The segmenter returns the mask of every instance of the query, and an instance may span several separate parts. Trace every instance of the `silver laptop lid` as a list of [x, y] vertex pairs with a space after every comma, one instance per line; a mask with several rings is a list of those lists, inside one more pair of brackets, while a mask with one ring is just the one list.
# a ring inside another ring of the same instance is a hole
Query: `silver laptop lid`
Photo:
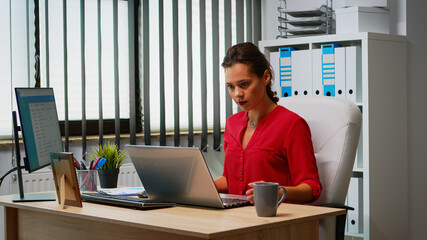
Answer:
[[164, 201], [174, 202], [184, 204], [204, 206], [220, 208], [224, 208], [222, 201], [214, 184], [212, 177], [201, 152], [198, 148], [152, 146], [138, 145], [127, 145], [127, 150], [143, 185], [150, 199]]

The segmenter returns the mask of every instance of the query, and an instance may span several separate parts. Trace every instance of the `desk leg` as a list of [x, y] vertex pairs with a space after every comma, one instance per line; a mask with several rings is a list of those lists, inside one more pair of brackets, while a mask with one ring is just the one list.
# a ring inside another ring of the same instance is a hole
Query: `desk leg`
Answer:
[[4, 219], [5, 227], [5, 239], [10, 240], [14, 240], [18, 239], [18, 212], [16, 208], [6, 207], [5, 208], [5, 215]]

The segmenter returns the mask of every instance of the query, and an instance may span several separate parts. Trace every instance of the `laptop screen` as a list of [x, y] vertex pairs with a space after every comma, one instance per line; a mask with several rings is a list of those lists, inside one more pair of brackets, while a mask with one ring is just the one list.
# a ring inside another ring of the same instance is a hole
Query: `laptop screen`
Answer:
[[223, 205], [201, 151], [197, 148], [171, 147], [148, 146], [138, 145], [128, 145], [127, 150], [145, 189], [150, 199], [174, 202], [184, 204], [196, 205], [223, 208]]

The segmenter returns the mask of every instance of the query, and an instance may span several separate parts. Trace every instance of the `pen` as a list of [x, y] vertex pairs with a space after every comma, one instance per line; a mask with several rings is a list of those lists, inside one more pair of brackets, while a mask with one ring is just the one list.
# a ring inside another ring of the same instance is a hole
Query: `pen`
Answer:
[[80, 185], [80, 187], [84, 185], [87, 180], [91, 180], [87, 178], [91, 175], [90, 174], [88, 171], [86, 174], [85, 172], [85, 176], [83, 180], [80, 184], [79, 187]]
[[87, 169], [83, 161], [82, 161], [80, 165], [82, 170], [87, 170]]
[[100, 155], [94, 164], [93, 164], [91, 169], [94, 169], [100, 160], [101, 159], [103, 158], [101, 157]]
[[94, 168], [95, 170], [102, 166], [103, 165], [104, 165], [107, 159], [103, 157], [97, 162], [98, 163], [94, 166], [93, 170]]
[[79, 163], [75, 160], [74, 159], [74, 164], [76, 168], [76, 169], [80, 170], [81, 169]]

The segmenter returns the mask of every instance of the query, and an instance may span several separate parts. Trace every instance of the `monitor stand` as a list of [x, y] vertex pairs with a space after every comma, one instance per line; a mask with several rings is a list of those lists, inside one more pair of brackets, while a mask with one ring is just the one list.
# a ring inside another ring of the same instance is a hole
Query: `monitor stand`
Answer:
[[19, 189], [19, 194], [14, 194], [12, 197], [12, 201], [15, 202], [19, 202], [42, 201], [54, 201], [56, 200], [56, 196], [55, 192], [50, 193], [30, 193], [24, 194], [21, 166], [20, 162], [21, 162], [19, 143], [19, 138], [18, 131], [20, 131], [20, 127], [17, 124], [16, 110], [12, 112], [13, 126], [14, 135], [15, 149], [15, 154], [17, 166], [18, 181]]
[[55, 193], [25, 193], [22, 198], [20, 194], [13, 194], [12, 197], [12, 201], [15, 202], [25, 202], [44, 201], [54, 201], [56, 200], [56, 196]]

